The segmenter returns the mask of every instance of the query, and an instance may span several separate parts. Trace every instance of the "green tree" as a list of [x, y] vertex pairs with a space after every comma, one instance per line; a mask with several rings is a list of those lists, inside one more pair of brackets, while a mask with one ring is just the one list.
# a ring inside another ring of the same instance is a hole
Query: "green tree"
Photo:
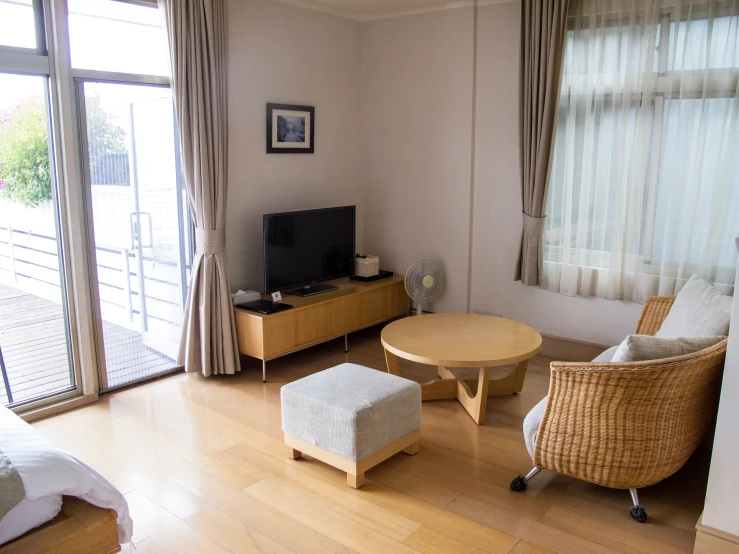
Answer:
[[2, 181], [2, 196], [16, 202], [33, 207], [37, 206], [43, 201], [51, 198], [51, 184], [45, 108], [39, 100], [24, 100], [3, 117], [0, 126], [0, 181]]
[[[88, 143], [88, 153], [91, 173], [92, 173], [104, 157], [109, 154], [128, 154], [128, 148], [126, 132], [116, 121], [117, 117], [101, 107], [100, 98], [98, 94], [87, 91], [85, 98], [85, 108], [87, 121]], [[116, 184], [121, 184], [128, 181], [127, 175], [118, 174]], [[108, 171], [120, 171], [120, 167], [108, 168]]]
[[[46, 110], [42, 99], [25, 99], [4, 113], [0, 113], [0, 193], [2, 197], [34, 208], [44, 201], [52, 198]], [[88, 95], [86, 99], [90, 160], [91, 167], [95, 168], [101, 157], [109, 153], [125, 153], [127, 149], [125, 130], [115, 121], [115, 116], [102, 108], [98, 95]]]

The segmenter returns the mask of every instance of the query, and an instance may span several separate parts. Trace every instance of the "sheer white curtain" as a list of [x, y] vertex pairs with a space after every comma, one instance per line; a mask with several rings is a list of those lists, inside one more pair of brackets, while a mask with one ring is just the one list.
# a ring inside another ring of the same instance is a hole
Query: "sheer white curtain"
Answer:
[[655, 0], [571, 0], [556, 137], [548, 192], [544, 241], [544, 288], [566, 294], [641, 301], [647, 296], [675, 294], [693, 272], [732, 293], [737, 256], [734, 240], [739, 234], [739, 1]]

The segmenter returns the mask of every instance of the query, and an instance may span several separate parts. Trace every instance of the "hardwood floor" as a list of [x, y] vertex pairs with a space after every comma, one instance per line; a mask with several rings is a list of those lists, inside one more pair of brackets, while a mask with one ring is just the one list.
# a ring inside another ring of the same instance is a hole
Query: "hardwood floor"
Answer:
[[[127, 496], [135, 528], [136, 554], [168, 553], [185, 554], [267, 552], [321, 553], [340, 552], [512, 553], [516, 554], [630, 552], [652, 553], [693, 552], [694, 527], [702, 507], [707, 475], [707, 448], [702, 448], [678, 474], [658, 485], [639, 492], [650, 519], [644, 526], [630, 521], [628, 492], [606, 489], [544, 471], [534, 479], [525, 494], [508, 491], [509, 480], [532, 467], [521, 434], [522, 417], [547, 393], [549, 357], [537, 356], [530, 363], [522, 394], [489, 398], [485, 423], [478, 428], [456, 400], [424, 402], [421, 449], [416, 456], [397, 455], [367, 472], [366, 485], [357, 491], [346, 486], [345, 474], [312, 459], [289, 460], [281, 437], [279, 391], [284, 383], [346, 361], [385, 370], [377, 327], [350, 336], [350, 354], [344, 354], [341, 339], [268, 363], [268, 384], [262, 385], [260, 362], [249, 359], [240, 375], [211, 378], [180, 374], [106, 396], [98, 403], [33, 424], [38, 431], [106, 476]], [[430, 380], [432, 369], [401, 360], [401, 374], [420, 381]]]

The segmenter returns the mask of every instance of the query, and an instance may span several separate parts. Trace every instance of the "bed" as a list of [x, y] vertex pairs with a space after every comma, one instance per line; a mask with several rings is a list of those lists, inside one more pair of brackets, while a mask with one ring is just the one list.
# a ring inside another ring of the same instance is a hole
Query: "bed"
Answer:
[[119, 545], [130, 541], [133, 528], [126, 502], [122, 494], [102, 476], [79, 460], [53, 445], [7, 408], [0, 407], [0, 554], [20, 552], [71, 552], [90, 554], [108, 554], [119, 550]]

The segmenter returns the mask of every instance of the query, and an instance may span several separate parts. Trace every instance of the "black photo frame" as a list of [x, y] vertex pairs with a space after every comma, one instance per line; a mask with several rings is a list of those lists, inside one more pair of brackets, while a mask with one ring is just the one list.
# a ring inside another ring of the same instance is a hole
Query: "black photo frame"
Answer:
[[268, 103], [266, 113], [266, 153], [295, 154], [314, 154], [315, 112], [315, 107], [296, 105]]

